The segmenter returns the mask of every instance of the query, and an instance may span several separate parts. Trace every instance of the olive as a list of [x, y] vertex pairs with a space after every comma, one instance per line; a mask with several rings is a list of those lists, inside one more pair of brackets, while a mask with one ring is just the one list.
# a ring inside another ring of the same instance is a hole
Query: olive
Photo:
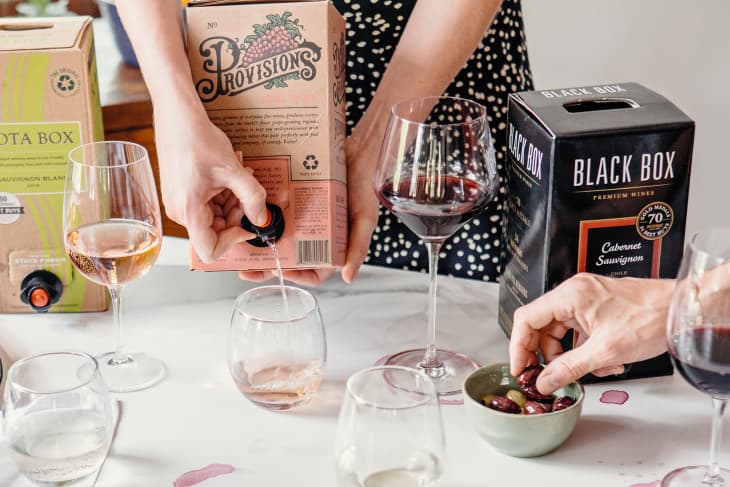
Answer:
[[517, 414], [521, 413], [521, 409], [519, 405], [510, 399], [504, 397], [498, 396], [493, 398], [489, 405], [490, 408], [501, 412], [513, 414]]
[[558, 398], [556, 398], [552, 404], [552, 411], [557, 411], [568, 408], [573, 405], [575, 401], [572, 398], [565, 396]]
[[492, 399], [496, 397], [496, 395], [492, 394], [487, 394], [483, 396], [482, 397], [482, 402], [485, 406], [489, 406], [490, 402], [491, 404]]
[[525, 395], [520, 391], [514, 389], [508, 391], [505, 396], [513, 401], [521, 407], [525, 407], [524, 406], [526, 399]]
[[534, 401], [527, 400], [523, 408], [523, 414], [527, 415], [541, 414], [546, 413], [551, 411], [545, 407], [548, 405]]
[[555, 399], [555, 395], [545, 395], [540, 393], [535, 385], [531, 385], [523, 387], [523, 391], [528, 399], [539, 402], [544, 403], [552, 403]]
[[524, 370], [517, 378], [518, 385], [523, 388], [534, 385], [536, 383], [538, 375], [542, 372], [543, 368], [542, 364], [534, 364], [527, 366]]

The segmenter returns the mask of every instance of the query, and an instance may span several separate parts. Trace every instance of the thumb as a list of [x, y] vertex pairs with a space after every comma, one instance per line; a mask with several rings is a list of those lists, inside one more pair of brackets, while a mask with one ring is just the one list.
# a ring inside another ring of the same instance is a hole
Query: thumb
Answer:
[[253, 175], [251, 171], [243, 167], [240, 163], [236, 162], [235, 166], [231, 164], [229, 173], [222, 176], [222, 180], [216, 181], [218, 185], [228, 188], [232, 191], [241, 203], [244, 212], [251, 222], [255, 225], [264, 225], [267, 220], [266, 197], [266, 191], [256, 179]]
[[538, 378], [536, 385], [539, 391], [544, 394], [551, 394], [556, 390], [577, 380], [594, 370], [599, 369], [608, 365], [600, 361], [601, 354], [597, 349], [596, 341], [591, 337], [585, 343], [578, 347], [564, 353], [548, 364]]

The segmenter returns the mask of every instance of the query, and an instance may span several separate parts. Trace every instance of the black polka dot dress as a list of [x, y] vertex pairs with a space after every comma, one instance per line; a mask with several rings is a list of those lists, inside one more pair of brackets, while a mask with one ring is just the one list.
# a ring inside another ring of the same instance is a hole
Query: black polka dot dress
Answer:
[[[464, 226], [443, 245], [440, 257], [439, 273], [495, 282], [501, 273], [500, 253], [502, 245], [501, 236], [504, 195], [504, 164], [506, 147], [507, 97], [509, 93], [532, 89], [532, 81], [527, 54], [520, 0], [504, 0], [500, 10], [488, 31], [470, 59], [448, 88], [445, 94], [474, 100], [486, 106], [495, 146], [500, 177], [500, 190], [493, 203]], [[359, 120], [374, 94], [417, 0], [332, 0], [347, 22], [348, 62], [347, 111], [349, 132]], [[428, 271], [428, 261], [426, 247], [409, 229], [387, 210], [381, 207], [378, 225], [373, 235], [366, 263], [410, 270]], [[449, 2], [444, 0], [445, 9]]]

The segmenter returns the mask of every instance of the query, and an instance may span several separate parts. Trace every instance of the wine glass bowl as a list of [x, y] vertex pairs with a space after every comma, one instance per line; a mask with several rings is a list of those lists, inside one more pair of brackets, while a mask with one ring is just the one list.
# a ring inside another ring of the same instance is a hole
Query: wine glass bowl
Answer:
[[326, 359], [326, 343], [324, 329], [316, 298], [306, 290], [294, 287], [274, 285], [253, 288], [240, 295], [236, 301], [230, 324], [228, 346], [228, 362], [231, 375], [240, 392], [253, 403], [266, 409], [285, 410], [305, 404], [319, 388], [322, 381]]
[[479, 366], [474, 360], [460, 353], [436, 349], [435, 341], [437, 314], [437, 279], [439, 252], [444, 241], [487, 206], [496, 194], [499, 180], [485, 106], [472, 101], [449, 97], [427, 97], [397, 103], [392, 109], [378, 164], [373, 180], [373, 187], [381, 203], [397, 217], [426, 244], [429, 256], [430, 283], [429, 288], [427, 345], [425, 349], [410, 350], [394, 354], [385, 360], [386, 364], [421, 368], [435, 380], [439, 394], [445, 396], [461, 394], [461, 386], [465, 377]]
[[663, 487], [677, 487], [705, 485], [714, 487], [728, 484], [730, 480], [730, 470], [719, 467], [718, 456], [720, 449], [722, 417], [730, 395], [730, 228], [714, 228], [692, 235], [683, 257], [667, 319], [667, 343], [674, 364], [682, 377], [696, 389], [711, 396], [715, 412], [713, 419], [709, 466], [678, 467], [662, 480]]
[[414, 233], [425, 241], [444, 240], [449, 237], [489, 203], [495, 194], [498, 181], [495, 158], [484, 107], [476, 102], [450, 97], [427, 97], [398, 103], [393, 107], [374, 182], [376, 192], [382, 204], [400, 218]]
[[90, 280], [107, 287], [110, 293], [117, 332], [117, 346], [115, 350], [98, 357], [101, 373], [110, 390], [116, 392], [127, 392], [147, 388], [160, 381], [165, 376], [165, 365], [160, 361], [141, 353], [125, 353], [121, 345], [121, 294], [124, 285], [143, 276], [155, 263], [159, 254], [162, 240], [161, 216], [154, 179], [147, 151], [142, 146], [132, 143], [111, 141], [85, 144], [70, 151], [64, 199], [64, 227], [66, 252], [75, 269]]
[[382, 366], [363, 370], [352, 375], [347, 381], [345, 398], [340, 411], [335, 447], [339, 485], [343, 487], [373, 487], [392, 486], [437, 487], [443, 475], [445, 451], [443, 427], [437, 394], [433, 380], [424, 373], [416, 369], [396, 366]]
[[102, 381], [97, 363], [94, 358], [86, 354], [71, 352], [58, 352], [27, 357], [16, 362], [9, 368], [4, 396], [5, 410], [5, 430], [10, 448], [11, 457], [20, 473], [37, 485], [52, 486], [72, 485], [96, 473], [104, 461], [113, 435], [111, 403], [107, 389]]

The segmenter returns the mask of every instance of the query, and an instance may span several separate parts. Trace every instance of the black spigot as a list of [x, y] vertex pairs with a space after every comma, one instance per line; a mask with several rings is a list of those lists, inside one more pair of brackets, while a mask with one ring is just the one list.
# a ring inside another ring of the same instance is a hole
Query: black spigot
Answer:
[[20, 298], [23, 303], [30, 305], [32, 309], [38, 312], [45, 312], [60, 299], [63, 291], [63, 285], [59, 278], [53, 273], [46, 270], [36, 270], [27, 275], [21, 283]]
[[251, 245], [257, 247], [267, 247], [270, 242], [275, 242], [283, 235], [285, 226], [283, 214], [281, 208], [271, 203], [266, 204], [268, 220], [263, 226], [257, 226], [253, 225], [248, 218], [244, 215], [241, 221], [241, 227], [246, 230], [257, 235], [257, 237], [246, 241]]

